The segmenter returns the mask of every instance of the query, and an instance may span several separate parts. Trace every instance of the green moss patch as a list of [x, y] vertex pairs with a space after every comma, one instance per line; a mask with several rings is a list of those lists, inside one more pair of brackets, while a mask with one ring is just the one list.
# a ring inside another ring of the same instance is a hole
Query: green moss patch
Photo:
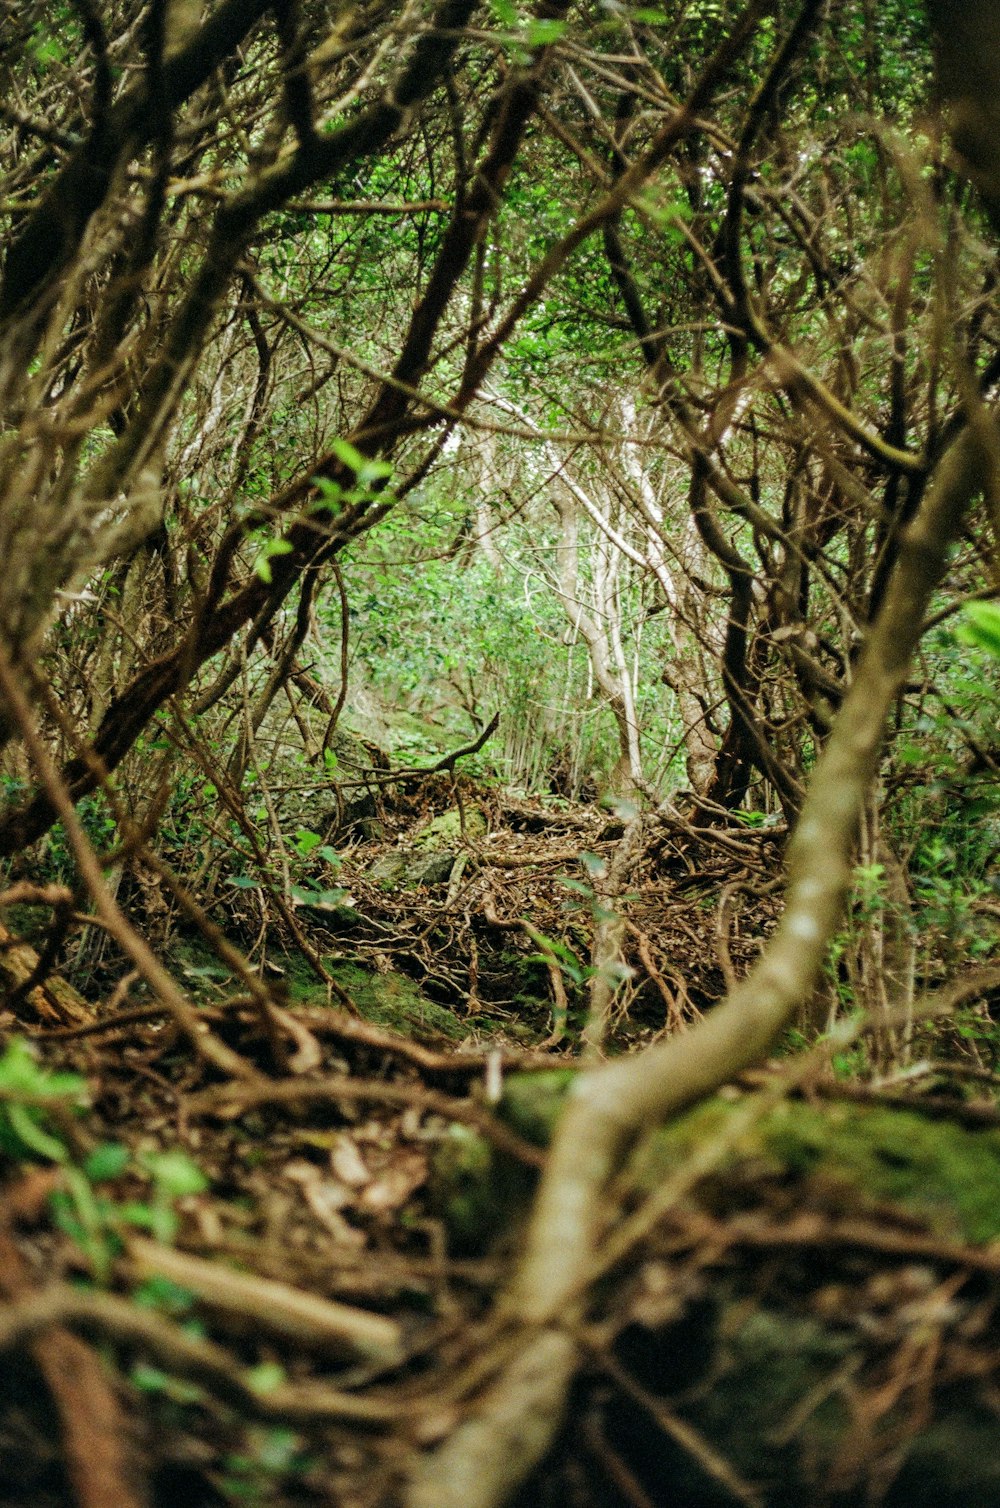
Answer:
[[[780, 1191], [782, 1201], [841, 1214], [885, 1216], [894, 1209], [942, 1239], [983, 1244], [1000, 1237], [1000, 1131], [970, 1129], [956, 1123], [893, 1107], [788, 1100], [769, 1112], [720, 1155], [713, 1172], [700, 1182], [696, 1198], [722, 1211], [760, 1201], [769, 1186]], [[746, 1108], [746, 1101], [715, 1098], [698, 1106], [652, 1136], [636, 1155], [632, 1175], [640, 1188], [654, 1188], [717, 1137], [728, 1137], [732, 1115]], [[542, 1073], [510, 1075], [498, 1113], [525, 1138], [541, 1146], [549, 1141], [575, 1071], [555, 1068]], [[468, 1196], [479, 1165], [466, 1157], [462, 1180]], [[495, 1156], [484, 1160], [485, 1180], [496, 1177]], [[440, 1169], [446, 1183], [450, 1172]]]
[[[938, 1236], [981, 1244], [1000, 1236], [1000, 1131], [968, 1129], [956, 1123], [897, 1108], [825, 1102], [819, 1104], [790, 1100], [763, 1118], [722, 1161], [716, 1182], [739, 1167], [763, 1177], [796, 1177], [810, 1182], [821, 1198], [853, 1208], [894, 1205], [917, 1218]], [[655, 1135], [642, 1157], [641, 1181], [654, 1180], [682, 1163], [688, 1152], [724, 1130], [735, 1106], [717, 1098], [698, 1107]]]
[[413, 848], [439, 850], [460, 844], [464, 838], [476, 840], [485, 836], [487, 831], [487, 819], [479, 808], [471, 808], [465, 811], [463, 824], [463, 815], [458, 808], [451, 808], [422, 827], [410, 840]]
[[[415, 981], [398, 972], [372, 973], [355, 963], [327, 957], [323, 959], [324, 966], [351, 997], [363, 1019], [406, 1036], [431, 1032], [456, 1041], [463, 1039], [468, 1033], [468, 1023], [456, 1017], [454, 1012], [430, 1000]], [[325, 996], [323, 986], [302, 959], [295, 971], [294, 984], [289, 970], [289, 988], [293, 998], [308, 999], [314, 1004]]]

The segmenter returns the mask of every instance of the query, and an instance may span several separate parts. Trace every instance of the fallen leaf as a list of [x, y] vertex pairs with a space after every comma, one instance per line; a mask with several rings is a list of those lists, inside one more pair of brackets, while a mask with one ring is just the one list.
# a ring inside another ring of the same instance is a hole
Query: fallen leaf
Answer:
[[425, 1181], [428, 1175], [428, 1161], [426, 1153], [420, 1148], [399, 1148], [393, 1155], [390, 1165], [359, 1194], [357, 1207], [368, 1214], [383, 1214], [400, 1208]]

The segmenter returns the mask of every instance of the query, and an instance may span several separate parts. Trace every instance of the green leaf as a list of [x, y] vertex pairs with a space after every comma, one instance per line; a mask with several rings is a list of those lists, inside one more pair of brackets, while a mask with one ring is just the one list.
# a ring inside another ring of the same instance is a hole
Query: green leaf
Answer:
[[145, 1363], [139, 1362], [134, 1365], [130, 1374], [131, 1381], [141, 1391], [157, 1394], [162, 1393], [176, 1403], [191, 1404], [199, 1401], [203, 1396], [202, 1390], [194, 1385], [172, 1377], [160, 1369]]
[[339, 461], [356, 475], [359, 475], [368, 462], [368, 458], [360, 452], [348, 441], [337, 437], [331, 443], [331, 449]]
[[537, 932], [533, 935], [544, 951], [529, 956], [529, 961], [543, 963], [547, 966], [556, 965], [571, 982], [578, 985], [584, 981], [586, 972], [581, 965], [580, 961], [569, 947], [559, 939], [551, 938]]
[[135, 1302], [149, 1308], [161, 1310], [175, 1316], [188, 1313], [193, 1306], [194, 1296], [191, 1291], [178, 1284], [171, 1279], [159, 1274], [155, 1274], [148, 1278], [135, 1290], [133, 1297]]
[[254, 1390], [260, 1393], [272, 1392], [284, 1384], [287, 1379], [287, 1373], [281, 1365], [275, 1362], [266, 1362], [250, 1369], [247, 1375], [247, 1379]]
[[263, 548], [254, 565], [254, 573], [266, 584], [271, 584], [273, 577], [270, 561], [273, 557], [282, 556], [292, 553], [294, 548], [291, 542], [284, 538], [275, 538], [265, 542]]
[[92, 1183], [81, 1168], [68, 1165], [64, 1171], [66, 1201], [60, 1214], [53, 1199], [53, 1213], [57, 1224], [75, 1239], [91, 1264], [94, 1276], [99, 1283], [105, 1283], [109, 1278], [113, 1259], [120, 1253], [121, 1244], [113, 1228], [117, 1207], [109, 1200], [95, 1195]]
[[140, 1390], [146, 1392], [158, 1392], [165, 1391], [171, 1380], [168, 1375], [161, 1370], [145, 1363], [137, 1363], [132, 1367], [131, 1378], [134, 1385]]
[[1000, 658], [1000, 604], [985, 601], [968, 603], [963, 610], [963, 622], [956, 631], [956, 637], [962, 642], [985, 650], [994, 657]]
[[292, 885], [291, 898], [299, 904], [321, 909], [329, 909], [337, 907], [342, 903], [351, 904], [352, 898], [344, 887], [324, 888], [302, 885]]
[[149, 1152], [140, 1156], [140, 1162], [150, 1175], [159, 1190], [170, 1197], [181, 1197], [205, 1192], [209, 1186], [208, 1179], [195, 1162], [182, 1149], [176, 1148], [161, 1152]]
[[67, 1148], [61, 1140], [44, 1130], [28, 1107], [15, 1102], [9, 1104], [4, 1108], [9, 1125], [25, 1148], [48, 1160], [60, 1163], [66, 1162], [68, 1155]]
[[392, 475], [393, 468], [390, 462], [380, 459], [372, 459], [366, 461], [357, 474], [359, 483], [364, 487], [370, 487], [376, 482], [384, 480]]
[[176, 1237], [179, 1227], [179, 1220], [173, 1209], [167, 1204], [157, 1204], [150, 1207], [149, 1229], [155, 1239], [165, 1244], [172, 1244]]
[[343, 887], [332, 887], [318, 890], [316, 904], [322, 907], [336, 907], [342, 904], [353, 905], [353, 898], [348, 890]]
[[314, 503], [309, 511], [314, 513], [339, 511], [343, 498], [343, 489], [339, 484], [329, 478], [317, 475], [311, 479], [320, 496]]
[[637, 803], [627, 798], [609, 794], [603, 798], [601, 804], [623, 822], [630, 822], [638, 816], [640, 809]]
[[50, 1196], [49, 1205], [53, 1221], [57, 1228], [72, 1239], [82, 1245], [87, 1238], [87, 1232], [75, 1212], [72, 1200], [65, 1190], [57, 1190]]
[[39, 1064], [30, 1045], [23, 1038], [15, 1037], [8, 1044], [0, 1060], [0, 1088], [11, 1094], [21, 1093], [34, 1098], [70, 1099], [83, 1105], [87, 1098], [87, 1083], [79, 1074], [63, 1072], [51, 1072]]
[[131, 1154], [128, 1147], [118, 1143], [103, 1143], [94, 1149], [88, 1156], [83, 1165], [83, 1173], [93, 1182], [100, 1182], [114, 1179], [122, 1174], [130, 1162]]
[[150, 1230], [154, 1226], [155, 1218], [152, 1206], [146, 1202], [129, 1200], [122, 1203], [117, 1207], [118, 1219], [122, 1222], [140, 1229]]
[[67, 54], [61, 42], [55, 36], [32, 41], [31, 50], [36, 62], [42, 64], [61, 62], [66, 58]]
[[563, 20], [542, 18], [530, 22], [525, 31], [525, 40], [527, 45], [533, 48], [547, 46], [552, 44], [559, 40], [566, 30], [568, 24]]
[[600, 975], [617, 987], [635, 977], [636, 972], [634, 968], [618, 960], [610, 960], [600, 968]]

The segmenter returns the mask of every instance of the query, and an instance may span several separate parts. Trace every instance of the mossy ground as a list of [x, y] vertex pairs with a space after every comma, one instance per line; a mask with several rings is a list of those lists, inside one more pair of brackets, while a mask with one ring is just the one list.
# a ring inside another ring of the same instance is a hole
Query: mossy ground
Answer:
[[[790, 1099], [769, 1110], [731, 1141], [731, 1117], [747, 1101], [716, 1098], [691, 1110], [651, 1137], [634, 1159], [633, 1178], [639, 1190], [655, 1188], [716, 1139], [721, 1151], [697, 1196], [713, 1207], [733, 1208], [750, 1187], [781, 1186], [787, 1201], [832, 1212], [858, 1215], [895, 1210], [941, 1239], [982, 1245], [1000, 1236], [1000, 1130], [976, 1129], [900, 1108]], [[509, 1077], [499, 1113], [526, 1138], [540, 1145], [549, 1140], [574, 1071], [564, 1069]], [[463, 1197], [458, 1201], [463, 1240], [469, 1240], [473, 1182], [496, 1177], [495, 1156], [481, 1156], [474, 1134], [463, 1134], [464, 1157], [451, 1156], [445, 1178], [458, 1175]]]
[[[982, 1244], [1000, 1236], [1000, 1130], [975, 1130], [950, 1121], [895, 1107], [787, 1100], [765, 1115], [724, 1156], [715, 1175], [716, 1183], [739, 1166], [759, 1178], [791, 1178], [811, 1183], [826, 1205], [841, 1204], [856, 1213], [884, 1206], [898, 1207], [939, 1237]], [[654, 1182], [684, 1162], [687, 1155], [713, 1137], [724, 1133], [734, 1109], [732, 1102], [717, 1098], [691, 1111], [653, 1137], [643, 1155], [640, 1180]]]
[[[359, 964], [327, 956], [322, 961], [331, 974], [348, 993], [365, 1020], [408, 1036], [418, 1036], [434, 1033], [455, 1042], [468, 1035], [468, 1025], [452, 1011], [429, 999], [414, 980], [397, 971], [378, 973], [369, 971]], [[310, 999], [323, 994], [323, 986], [301, 960], [295, 960], [293, 998]]]

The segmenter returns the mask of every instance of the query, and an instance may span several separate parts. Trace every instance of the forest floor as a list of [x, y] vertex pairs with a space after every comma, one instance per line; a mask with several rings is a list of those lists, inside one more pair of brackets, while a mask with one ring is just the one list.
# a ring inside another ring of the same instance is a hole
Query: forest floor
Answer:
[[[640, 841], [620, 863], [632, 816], [557, 800], [521, 799], [446, 773], [392, 788], [359, 813], [341, 813], [335, 875], [319, 856], [284, 923], [261, 891], [231, 887], [215, 918], [254, 961], [259, 992], [185, 919], [155, 876], [138, 871], [126, 896], [200, 1018], [232, 1054], [241, 1074], [224, 1076], [140, 985], [115, 989], [127, 968], [109, 952], [92, 975], [91, 1020], [58, 1025], [62, 1005], [51, 983], [32, 987], [3, 1025], [29, 1036], [40, 1064], [0, 1062], [7, 1154], [0, 1232], [8, 1309], [0, 1341], [14, 1359], [0, 1375], [0, 1503], [6, 1508], [333, 1504], [373, 1508], [396, 1501], [413, 1451], [434, 1444], [463, 1415], [494, 1340], [489, 1309], [504, 1283], [565, 1080], [577, 1065], [593, 978], [607, 963], [594, 939], [611, 924], [625, 965], [617, 974], [604, 1050], [617, 1053], [683, 1029], [749, 967], [777, 918], [782, 831], [698, 827], [679, 813], [645, 820]], [[782, 1061], [732, 1087], [649, 1181], [712, 1141], [706, 1199], [677, 1201], [622, 1263], [614, 1287], [601, 1298], [569, 1427], [544, 1471], [521, 1493], [520, 1504], [646, 1505], [999, 1502], [1000, 1114], [991, 1064], [971, 1071], [968, 1056], [881, 1087], [836, 1075], [827, 1059], [786, 1085], [800, 1108], [773, 1130]], [[988, 1465], [951, 1496], [927, 1461], [972, 1454]], [[739, 1157], [725, 1117], [760, 1101], [739, 1135]], [[833, 1174], [820, 1166], [839, 1106]], [[621, 1194], [623, 1210], [642, 1199], [643, 1175]]]

